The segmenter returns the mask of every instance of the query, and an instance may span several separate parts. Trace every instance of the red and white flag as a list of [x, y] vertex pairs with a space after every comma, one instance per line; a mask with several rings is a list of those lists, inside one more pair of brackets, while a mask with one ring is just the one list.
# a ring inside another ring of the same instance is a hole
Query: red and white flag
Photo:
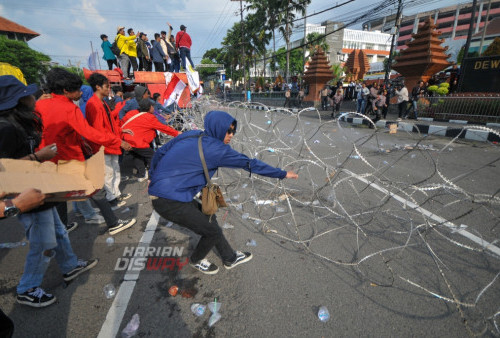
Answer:
[[173, 75], [170, 82], [168, 84], [163, 97], [165, 101], [164, 106], [168, 106], [175, 102], [178, 103], [182, 93], [186, 85], [183, 81], [181, 81], [179, 77], [175, 75]]

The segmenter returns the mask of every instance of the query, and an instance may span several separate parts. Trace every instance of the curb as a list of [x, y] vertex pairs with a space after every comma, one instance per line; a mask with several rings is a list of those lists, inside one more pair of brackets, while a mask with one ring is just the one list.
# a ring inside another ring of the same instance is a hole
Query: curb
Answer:
[[[465, 139], [483, 142], [500, 142], [500, 136], [490, 131], [478, 129], [467, 129], [465, 125], [469, 125], [469, 128], [475, 126], [479, 128], [484, 128], [484, 126], [479, 126], [476, 124], [471, 124], [467, 121], [459, 120], [440, 120], [429, 118], [419, 118], [419, 120], [428, 121], [434, 121], [454, 123], [459, 123], [464, 124], [465, 127], [454, 127], [438, 125], [430, 125], [397, 121], [393, 121], [381, 120], [377, 121], [376, 126], [380, 128], [389, 128], [389, 125], [396, 124], [399, 130], [418, 133], [428, 135], [435, 135], [453, 138], [457, 137], [461, 139]], [[340, 117], [340, 120], [348, 123], [368, 125], [370, 124], [369, 120], [364, 118]], [[494, 123], [486, 123], [486, 128], [500, 127], [500, 124]]]

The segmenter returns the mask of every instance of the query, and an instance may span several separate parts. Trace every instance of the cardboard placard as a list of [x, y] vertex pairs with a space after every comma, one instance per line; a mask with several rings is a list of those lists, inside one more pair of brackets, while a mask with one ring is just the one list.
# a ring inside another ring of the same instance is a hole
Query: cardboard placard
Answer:
[[45, 194], [52, 194], [45, 200], [51, 202], [83, 199], [93, 194], [103, 187], [104, 183], [104, 149], [102, 146], [100, 151], [84, 162], [76, 160], [64, 161], [59, 161], [57, 165], [51, 162], [46, 162], [40, 163], [35, 161], [7, 159], [0, 159], [0, 192], [6, 193], [9, 196], [14, 196], [29, 188], [35, 188], [40, 190]]

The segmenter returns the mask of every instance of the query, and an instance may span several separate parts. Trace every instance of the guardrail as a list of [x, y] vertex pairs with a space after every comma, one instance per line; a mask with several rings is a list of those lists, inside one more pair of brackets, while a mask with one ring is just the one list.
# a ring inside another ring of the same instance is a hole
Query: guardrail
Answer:
[[446, 96], [438, 97], [430, 97], [420, 98], [417, 104], [419, 116], [424, 117], [431, 117], [437, 119], [452, 119], [465, 120], [473, 122], [500, 122], [500, 97], [496, 96]]

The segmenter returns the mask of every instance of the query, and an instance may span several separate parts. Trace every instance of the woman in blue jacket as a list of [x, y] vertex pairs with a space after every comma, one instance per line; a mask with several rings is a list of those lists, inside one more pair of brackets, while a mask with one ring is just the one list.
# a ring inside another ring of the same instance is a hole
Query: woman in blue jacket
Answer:
[[149, 194], [158, 197], [152, 201], [154, 209], [164, 218], [189, 229], [202, 237], [190, 257], [190, 266], [206, 274], [214, 274], [218, 272], [218, 267], [204, 258], [214, 246], [222, 259], [224, 266], [229, 269], [248, 261], [252, 258], [252, 253], [234, 251], [226, 239], [214, 215], [210, 217], [202, 213], [201, 206], [193, 197], [207, 184], [198, 150], [198, 136], [202, 134], [202, 145], [207, 167], [211, 178], [219, 167], [240, 168], [259, 175], [280, 179], [289, 178], [299, 178], [296, 173], [275, 168], [257, 159], [252, 159], [232, 149], [229, 144], [236, 131], [237, 121], [228, 113], [221, 111], [211, 111], [206, 115], [204, 123], [205, 131], [193, 130], [183, 133], [166, 144], [157, 151], [151, 163], [150, 176]]

